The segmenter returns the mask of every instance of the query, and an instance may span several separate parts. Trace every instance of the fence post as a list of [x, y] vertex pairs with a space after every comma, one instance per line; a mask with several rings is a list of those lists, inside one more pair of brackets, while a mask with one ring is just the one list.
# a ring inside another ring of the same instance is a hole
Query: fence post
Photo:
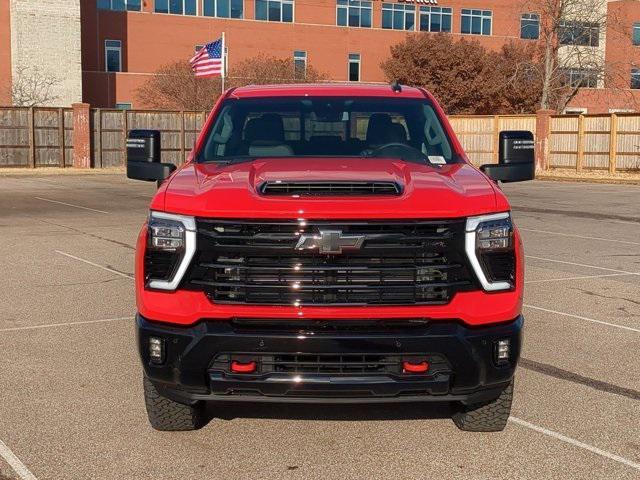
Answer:
[[97, 119], [94, 123], [94, 126], [96, 130], [95, 139], [95, 150], [94, 154], [95, 158], [94, 164], [100, 168], [103, 168], [102, 151], [102, 110], [98, 108], [95, 112], [95, 115]]
[[551, 132], [551, 117], [555, 112], [552, 110], [541, 109], [536, 112], [536, 138], [535, 142], [536, 164], [536, 171], [545, 170], [549, 168], [550, 159], [549, 158], [549, 140]]
[[92, 157], [90, 135], [91, 135], [90, 124], [90, 105], [85, 103], [77, 103], [72, 105], [73, 111], [73, 166], [76, 168], [91, 168], [91, 161]]
[[28, 111], [28, 126], [29, 148], [29, 164], [31, 168], [36, 168], [36, 156], [35, 133], [35, 112], [34, 107], [30, 107]]
[[181, 124], [180, 139], [181, 153], [181, 157], [180, 164], [185, 164], [186, 150], [185, 125], [185, 112], [181, 110]]
[[58, 135], [59, 157], [59, 164], [60, 168], [65, 168], [65, 141], [64, 118], [64, 111], [62, 108], [58, 108]]
[[610, 145], [609, 152], [609, 174], [616, 174], [617, 154], [617, 143], [618, 119], [617, 115], [613, 112], [610, 119], [610, 136], [609, 141]]
[[122, 161], [122, 165], [126, 167], [127, 163], [127, 148], [128, 126], [128, 110], [123, 109], [123, 118], [122, 122], [123, 128], [123, 140]]
[[492, 147], [493, 163], [498, 163], [499, 141], [499, 123], [500, 119], [498, 115], [494, 115], [493, 120], [493, 128]]
[[578, 129], [577, 146], [576, 169], [577, 172], [581, 172], [583, 167], [584, 159], [584, 115], [580, 114], [578, 118]]

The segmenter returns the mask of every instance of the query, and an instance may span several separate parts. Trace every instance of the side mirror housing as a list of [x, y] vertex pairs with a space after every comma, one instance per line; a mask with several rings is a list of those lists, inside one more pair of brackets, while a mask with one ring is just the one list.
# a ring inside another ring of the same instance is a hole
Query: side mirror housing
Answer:
[[532, 180], [535, 178], [535, 148], [534, 137], [532, 133], [528, 131], [502, 131], [499, 137], [499, 164], [489, 164], [479, 167], [483, 172], [495, 181], [510, 182], [514, 182]]
[[166, 179], [176, 169], [175, 165], [168, 163], [161, 163], [161, 143], [160, 132], [155, 130], [131, 130], [128, 136], [126, 145], [127, 159], [127, 177], [131, 179], [160, 182]]

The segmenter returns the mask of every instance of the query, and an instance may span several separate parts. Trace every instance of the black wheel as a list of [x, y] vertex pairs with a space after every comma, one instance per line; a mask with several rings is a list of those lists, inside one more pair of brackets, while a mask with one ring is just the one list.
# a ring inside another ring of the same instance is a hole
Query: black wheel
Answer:
[[205, 422], [205, 418], [204, 405], [200, 403], [192, 406], [179, 403], [165, 397], [161, 396], [150, 380], [144, 377], [143, 384], [145, 403], [149, 421], [153, 428], [160, 431], [182, 431], [195, 430], [203, 426]]
[[513, 395], [514, 381], [512, 380], [498, 398], [492, 401], [464, 406], [452, 416], [453, 421], [460, 430], [478, 432], [493, 432], [502, 431], [505, 427], [509, 418], [511, 409]]

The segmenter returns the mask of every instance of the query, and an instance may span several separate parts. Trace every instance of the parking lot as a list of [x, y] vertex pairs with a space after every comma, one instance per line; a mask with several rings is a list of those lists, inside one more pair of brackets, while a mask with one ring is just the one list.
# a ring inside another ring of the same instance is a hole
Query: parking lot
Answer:
[[411, 479], [444, 478], [640, 478], [640, 186], [534, 182], [506, 186], [524, 242], [527, 259], [525, 303], [525, 344], [517, 376], [512, 421], [502, 434], [461, 433], [450, 420], [447, 405], [327, 406], [247, 405], [214, 410], [215, 417], [202, 431], [160, 434], [148, 425], [142, 397], [141, 371], [134, 340], [135, 301], [132, 278], [135, 241], [155, 185], [125, 180], [124, 175], [90, 175], [0, 176], [0, 236], [2, 252], [0, 271], [0, 479], [119, 478], [294, 478], [388, 478]]

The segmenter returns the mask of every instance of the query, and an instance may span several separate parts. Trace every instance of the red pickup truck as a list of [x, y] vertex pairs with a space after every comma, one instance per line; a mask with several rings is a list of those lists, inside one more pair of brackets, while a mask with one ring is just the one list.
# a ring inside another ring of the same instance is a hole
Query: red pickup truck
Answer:
[[150, 424], [158, 430], [189, 430], [205, 425], [205, 402], [215, 402], [219, 409], [227, 402], [357, 403], [450, 402], [455, 425], [467, 431], [499, 431], [505, 427], [512, 403], [514, 373], [521, 347], [523, 284], [523, 257], [520, 237], [498, 182], [528, 180], [534, 177], [534, 144], [531, 132], [511, 131], [500, 133], [499, 164], [472, 167], [439, 104], [428, 91], [397, 85], [295, 85], [251, 86], [228, 90], [215, 105], [187, 162], [179, 168], [160, 161], [160, 133], [147, 130], [132, 130], [127, 141], [128, 177], [160, 184], [138, 239], [136, 260], [137, 340], [144, 371], [144, 393]]

